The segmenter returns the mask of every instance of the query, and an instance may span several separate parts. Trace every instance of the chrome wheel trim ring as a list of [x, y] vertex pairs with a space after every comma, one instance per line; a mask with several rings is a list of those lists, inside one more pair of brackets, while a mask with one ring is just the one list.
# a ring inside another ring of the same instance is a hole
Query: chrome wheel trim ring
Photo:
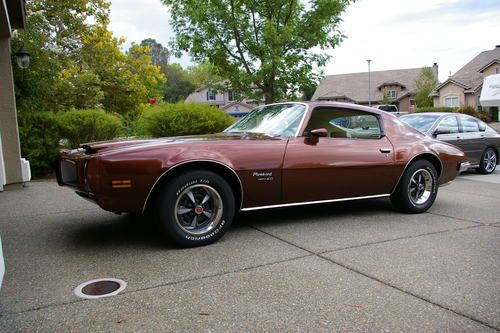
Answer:
[[408, 196], [410, 201], [415, 205], [421, 205], [426, 203], [430, 199], [433, 188], [434, 182], [433, 178], [431, 174], [428, 170], [424, 169], [420, 169], [415, 171], [411, 177], [408, 186]]
[[223, 211], [223, 204], [222, 199], [218, 192], [211, 186], [203, 184], [196, 184], [190, 186], [183, 190], [177, 198], [174, 208], [174, 214], [177, 225], [185, 232], [191, 235], [199, 235], [204, 234], [216, 228], [219, 224], [221, 220]]
[[483, 159], [483, 167], [488, 173], [493, 172], [496, 167], [497, 162], [497, 158], [495, 152], [491, 149], [487, 151]]

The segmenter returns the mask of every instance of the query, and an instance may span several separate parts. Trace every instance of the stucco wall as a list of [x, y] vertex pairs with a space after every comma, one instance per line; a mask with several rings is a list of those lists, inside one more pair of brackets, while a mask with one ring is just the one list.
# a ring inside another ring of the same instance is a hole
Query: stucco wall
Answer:
[[494, 63], [483, 71], [483, 77], [490, 76], [488, 75], [499, 74], [495, 72], [498, 67], [500, 72], [500, 64], [496, 63]]
[[447, 84], [438, 91], [440, 95], [438, 99], [438, 105], [434, 105], [439, 107], [443, 106], [447, 106], [445, 104], [445, 98], [449, 96], [458, 96], [459, 98], [459, 104], [464, 106], [465, 102], [464, 89], [461, 87], [451, 82]]
[[465, 104], [468, 105], [469, 105], [477, 109], [477, 98], [475, 94], [465, 94]]
[[11, 62], [11, 55], [9, 38], [0, 38], [0, 131], [2, 138], [2, 145], [6, 176], [6, 184], [22, 182], [19, 136], [18, 130], [16, 109]]

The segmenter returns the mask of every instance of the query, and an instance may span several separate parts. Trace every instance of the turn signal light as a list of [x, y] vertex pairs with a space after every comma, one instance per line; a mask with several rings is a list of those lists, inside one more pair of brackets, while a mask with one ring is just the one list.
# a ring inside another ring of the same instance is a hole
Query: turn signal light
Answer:
[[131, 180], [112, 180], [111, 188], [131, 188], [132, 186]]

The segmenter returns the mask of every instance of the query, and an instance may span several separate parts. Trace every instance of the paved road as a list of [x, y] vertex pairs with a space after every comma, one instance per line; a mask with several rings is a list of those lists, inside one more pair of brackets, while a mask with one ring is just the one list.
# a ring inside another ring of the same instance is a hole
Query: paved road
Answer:
[[[51, 181], [33, 182], [23, 189], [0, 193], [0, 229], [8, 269], [0, 295], [0, 332], [186, 331], [193, 332], [244, 331], [441, 332], [498, 332], [500, 328], [500, 169], [495, 175], [483, 176], [468, 174], [440, 190], [438, 200], [428, 213], [417, 215], [403, 215], [393, 211], [387, 199], [247, 213], [238, 217], [237, 223], [221, 241], [210, 246], [192, 249], [175, 249], [164, 243], [145, 221], [104, 212]], [[117, 296], [98, 300], [82, 300], [73, 295], [73, 289], [82, 282], [101, 277], [121, 278], [128, 283], [127, 289]]]

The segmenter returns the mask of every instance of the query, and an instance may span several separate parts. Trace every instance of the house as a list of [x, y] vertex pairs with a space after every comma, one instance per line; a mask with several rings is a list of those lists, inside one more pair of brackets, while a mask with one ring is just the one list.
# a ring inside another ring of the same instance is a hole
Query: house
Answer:
[[255, 104], [254, 100], [246, 99], [240, 99], [234, 91], [230, 89], [222, 92], [216, 92], [206, 87], [196, 90], [187, 97], [185, 101], [187, 103], [205, 103], [211, 105], [218, 106], [222, 110], [231, 115], [237, 117], [241, 117], [247, 114], [250, 110], [254, 108]]
[[[497, 45], [494, 49], [482, 52], [474, 58], [453, 75], [449, 77], [446, 81], [437, 86], [431, 94], [433, 96], [434, 106], [439, 107], [443, 106], [450, 107], [458, 107], [464, 105], [469, 105], [480, 110], [482, 109], [479, 100], [484, 78], [490, 75], [500, 73], [500, 45]], [[489, 112], [488, 107], [483, 110]]]
[[[364, 105], [369, 105], [371, 100], [372, 105], [380, 104], [385, 96], [402, 111], [409, 111], [415, 103], [413, 98], [416, 91], [416, 81], [423, 68], [412, 68], [395, 70], [375, 71], [370, 73], [370, 84], [368, 78], [368, 72], [354, 73], [335, 75], [329, 75], [324, 78], [316, 90], [311, 100], [335, 101], [352, 103]], [[435, 62], [432, 67], [436, 77], [438, 73], [438, 66]], [[369, 94], [369, 85], [371, 89]]]
[[0, 2], [0, 190], [3, 190], [3, 185], [8, 184], [21, 183], [23, 180], [19, 136], [12, 69], [11, 62], [13, 52], [10, 48], [10, 40], [15, 29], [23, 29], [25, 26], [25, 13], [24, 0], [4, 0]]

